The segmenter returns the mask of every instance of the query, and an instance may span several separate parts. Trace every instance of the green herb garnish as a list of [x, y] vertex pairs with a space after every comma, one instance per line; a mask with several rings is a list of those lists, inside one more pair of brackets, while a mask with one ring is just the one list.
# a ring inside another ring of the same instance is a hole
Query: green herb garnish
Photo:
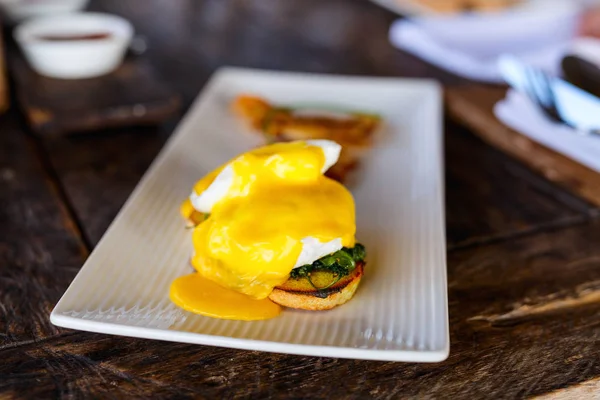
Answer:
[[380, 115], [367, 111], [353, 110], [321, 104], [299, 104], [299, 105], [280, 107], [274, 107], [268, 110], [262, 121], [261, 128], [262, 131], [266, 137], [269, 144], [276, 142], [276, 135], [271, 130], [271, 124], [278, 114], [283, 113], [288, 113], [293, 114], [297, 112], [307, 111], [319, 111], [342, 114], [346, 114], [353, 117], [364, 118], [381, 119]]
[[[330, 288], [338, 282], [345, 276], [349, 275], [355, 268], [357, 262], [363, 261], [366, 255], [366, 251], [363, 245], [357, 243], [353, 248], [344, 248], [331, 254], [321, 258], [312, 263], [293, 269], [290, 275], [291, 279], [297, 279], [306, 278], [313, 287], [318, 290], [324, 290]], [[316, 287], [311, 279], [311, 274], [317, 271], [323, 271], [330, 272], [334, 277], [333, 281], [325, 287]]]
[[300, 111], [320, 111], [341, 114], [345, 114], [356, 117], [365, 117], [377, 119], [382, 117], [378, 114], [374, 113], [370, 111], [351, 109], [324, 104], [314, 103], [307, 103], [303, 104], [297, 104], [291, 105], [285, 108], [286, 111], [296, 112]]
[[280, 108], [276, 107], [269, 110], [263, 119], [262, 124], [262, 130], [265, 135], [269, 144], [276, 142], [276, 136], [270, 131], [270, 127], [271, 123], [277, 114], [282, 112], [286, 112], [291, 111], [286, 108]]

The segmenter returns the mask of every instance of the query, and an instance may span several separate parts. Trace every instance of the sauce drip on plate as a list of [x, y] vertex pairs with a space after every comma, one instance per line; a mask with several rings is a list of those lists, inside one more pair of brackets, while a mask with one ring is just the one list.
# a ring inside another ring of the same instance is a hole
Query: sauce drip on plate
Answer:
[[268, 299], [257, 300], [235, 291], [224, 288], [213, 282], [202, 277], [197, 273], [177, 278], [172, 284], [170, 291], [170, 298], [178, 306], [188, 311], [210, 317], [238, 320], [262, 320], [276, 317], [281, 311], [281, 307]]

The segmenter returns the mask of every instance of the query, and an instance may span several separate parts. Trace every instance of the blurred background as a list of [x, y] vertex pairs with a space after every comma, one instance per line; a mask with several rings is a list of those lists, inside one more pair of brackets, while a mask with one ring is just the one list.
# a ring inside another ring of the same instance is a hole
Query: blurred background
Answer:
[[[448, 204], [462, 224], [449, 224], [459, 241], [468, 239], [465, 225], [475, 224], [483, 231], [494, 231], [493, 226], [520, 226], [520, 221], [486, 214], [484, 203], [493, 203], [498, 196], [476, 182], [458, 184], [452, 177], [467, 167], [453, 161], [462, 158], [471, 140], [453, 132], [463, 125], [490, 145], [514, 157], [548, 179], [561, 183], [593, 203], [600, 202], [600, 194], [593, 190], [600, 170], [600, 145], [594, 132], [600, 128], [600, 41], [600, 1], [590, 0], [300, 0], [0, 0], [2, 15], [2, 110], [12, 110], [0, 123], [31, 136], [47, 160], [45, 166], [58, 172], [66, 197], [80, 196], [72, 201], [91, 243], [97, 240], [212, 73], [224, 65], [266, 69], [339, 74], [435, 79], [446, 87], [446, 110], [452, 125], [452, 141], [447, 138]], [[495, 151], [480, 145], [472, 165], [494, 164]], [[109, 207], [92, 212], [92, 202], [84, 199], [100, 188]], [[464, 210], [464, 190], [480, 191], [486, 201], [473, 200], [471, 216]], [[580, 165], [591, 178], [581, 181]], [[549, 152], [528, 154], [534, 148]], [[564, 159], [571, 167], [563, 168]]]
[[[130, 80], [163, 82], [169, 90], [159, 87], [160, 99], [173, 95], [189, 105], [211, 72], [223, 65], [329, 73], [433, 77], [445, 83], [457, 82], [456, 77], [498, 84], [506, 81], [497, 68], [498, 58], [504, 54], [513, 54], [532, 66], [542, 68], [553, 74], [559, 74], [561, 60], [566, 54], [575, 53], [593, 63], [600, 62], [600, 46], [593, 40], [582, 40], [580, 36], [593, 36], [600, 32], [595, 0], [373, 0], [383, 8], [377, 13], [367, 0], [343, 0], [288, 2], [270, 0], [248, 1], [122, 0], [0, 0], [8, 58], [18, 58], [22, 51], [26, 62], [9, 62], [9, 71], [14, 74], [19, 70], [28, 69], [26, 78], [16, 77], [17, 92], [30, 81], [42, 82], [47, 96], [56, 95], [74, 80], [91, 79], [108, 82], [124, 63], [130, 67]], [[86, 125], [57, 127], [55, 131], [87, 129]], [[434, 74], [438, 68], [449, 72], [447, 79]], [[162, 111], [164, 117], [176, 108], [174, 102]], [[400, 57], [394, 47], [419, 59]], [[164, 119], [153, 115], [144, 117], [145, 122]], [[136, 119], [123, 116], [120, 123], [129, 124]], [[54, 78], [63, 82], [42, 81], [39, 76]], [[145, 99], [156, 97], [155, 90], [149, 90]]]

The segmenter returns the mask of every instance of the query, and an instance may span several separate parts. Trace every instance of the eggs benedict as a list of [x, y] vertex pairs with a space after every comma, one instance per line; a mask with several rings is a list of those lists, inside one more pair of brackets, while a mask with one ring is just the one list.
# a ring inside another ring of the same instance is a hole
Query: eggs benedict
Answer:
[[269, 142], [285, 142], [303, 140], [325, 139], [334, 141], [343, 147], [335, 165], [327, 170], [326, 175], [341, 182], [345, 180], [347, 174], [357, 166], [360, 160], [372, 144], [375, 133], [381, 123], [381, 118], [377, 115], [371, 113], [352, 110], [343, 110], [336, 107], [294, 107], [278, 105], [270, 103], [264, 99], [250, 95], [239, 95], [232, 104], [233, 111], [239, 116], [255, 131], [260, 133]]
[[192, 239], [194, 247], [191, 263], [197, 273], [177, 278], [171, 286], [170, 297], [175, 304], [191, 312], [218, 318], [249, 320], [265, 319], [277, 316], [283, 306], [315, 310], [332, 308], [349, 300], [353, 295], [363, 274], [365, 252], [363, 247], [355, 242], [355, 209], [352, 195], [343, 185], [323, 175], [338, 160], [342, 146], [330, 140], [308, 140], [273, 144], [249, 151], [208, 174], [195, 185], [190, 196], [182, 205], [181, 212], [193, 227]]

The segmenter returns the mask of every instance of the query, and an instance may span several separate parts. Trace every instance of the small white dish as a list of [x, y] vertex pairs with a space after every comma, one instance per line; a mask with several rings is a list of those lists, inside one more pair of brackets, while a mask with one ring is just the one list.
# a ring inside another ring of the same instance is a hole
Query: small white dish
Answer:
[[[52, 323], [59, 326], [103, 333], [244, 349], [318, 356], [416, 362], [442, 361], [448, 356], [449, 348], [442, 148], [442, 104], [440, 86], [432, 80], [335, 76], [225, 68], [215, 74], [146, 174], [51, 314]], [[171, 282], [177, 277], [190, 272], [188, 261], [192, 249], [191, 237], [178, 213], [179, 206], [196, 180], [214, 168], [241, 153], [264, 143], [259, 133], [249, 132], [231, 111], [230, 104], [239, 94], [254, 94], [279, 104], [324, 104], [379, 113], [385, 122], [379, 140], [357, 170], [356, 182], [350, 188], [355, 198], [357, 214], [357, 240], [365, 245], [368, 253], [364, 279], [353, 300], [330, 311], [312, 312], [287, 309], [276, 319], [250, 322], [214, 319], [186, 312], [170, 302], [168, 295]]]
[[30, 18], [79, 11], [86, 7], [90, 0], [45, 0], [41, 1], [37, 0], [0, 0], [0, 8], [11, 22], [19, 22]]
[[72, 13], [61, 15], [37, 18], [24, 22], [15, 29], [14, 36], [32, 67], [40, 74], [54, 78], [71, 79], [91, 78], [109, 73], [120, 65], [131, 42], [134, 31], [132, 26], [127, 20], [114, 15], [99, 13]]
[[[573, 5], [586, 6], [594, 5], [600, 3], [600, 0], [522, 0], [516, 4], [499, 10], [481, 11], [475, 11], [463, 12], [473, 15], [482, 15], [498, 13], [503, 13], [517, 11], [517, 12], [524, 11], [537, 13], [538, 12], [543, 12], [549, 8], [557, 6], [562, 6], [566, 3], [572, 3]], [[370, 0], [391, 11], [400, 15], [416, 16], [417, 15], [453, 15], [460, 14], [461, 12], [445, 13], [438, 11], [434, 8], [422, 3], [417, 0]]]
[[446, 15], [435, 15], [399, 20], [391, 25], [389, 36], [392, 44], [446, 70], [463, 77], [479, 81], [501, 83], [502, 79], [497, 67], [498, 57], [504, 53], [512, 53], [529, 64], [557, 74], [560, 66], [560, 61], [576, 32], [580, 10], [578, 3], [553, 1], [552, 6], [533, 8], [528, 11], [524, 7], [501, 13]]

